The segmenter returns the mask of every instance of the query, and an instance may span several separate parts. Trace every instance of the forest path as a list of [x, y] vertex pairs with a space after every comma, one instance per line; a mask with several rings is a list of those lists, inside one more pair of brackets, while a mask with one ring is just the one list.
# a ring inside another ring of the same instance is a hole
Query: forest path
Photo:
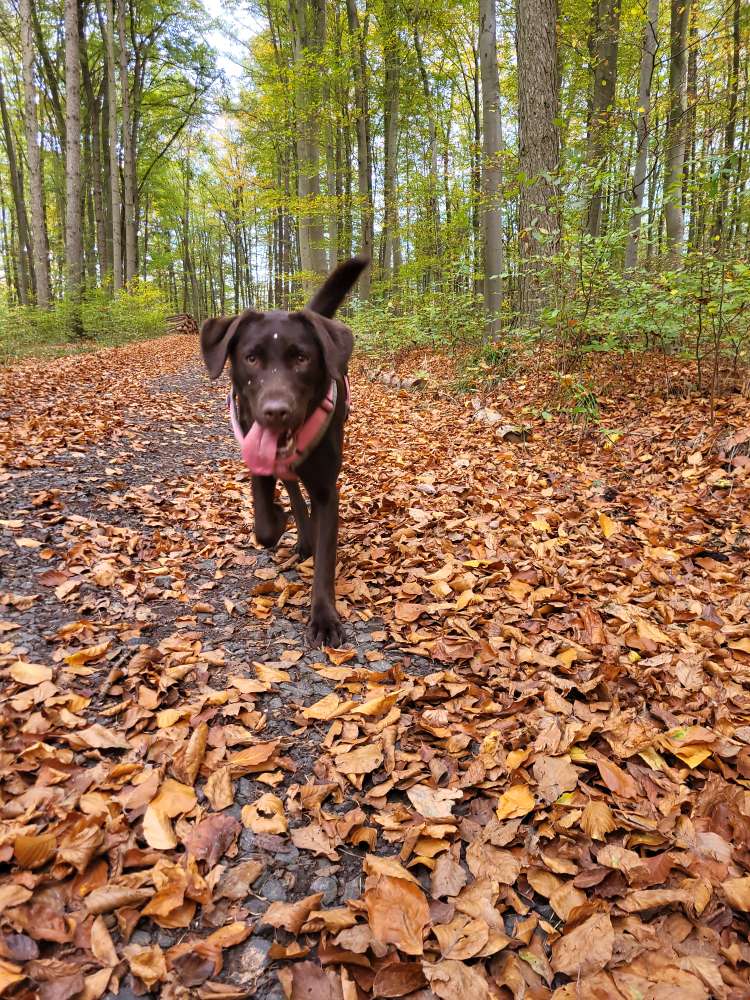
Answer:
[[[208, 383], [189, 338], [170, 339], [45, 364], [31, 362], [0, 372], [5, 470], [0, 476], [0, 669], [3, 679], [0, 839], [3, 981], [26, 979], [47, 998], [152, 992], [175, 997], [283, 996], [299, 998], [519, 996], [525, 985], [545, 997], [572, 978], [614, 997], [668, 983], [692, 997], [741, 996], [748, 982], [744, 911], [750, 901], [745, 780], [750, 756], [748, 520], [742, 465], [724, 462], [701, 427], [701, 408], [676, 400], [643, 412], [626, 395], [611, 404], [623, 437], [610, 448], [537, 421], [531, 440], [519, 444], [473, 416], [470, 402], [438, 391], [400, 392], [355, 374], [342, 493], [342, 533], [337, 592], [348, 640], [345, 651], [310, 651], [304, 641], [311, 567], [295, 560], [293, 530], [274, 554], [256, 548], [250, 535], [249, 484], [227, 424], [223, 386]], [[747, 419], [747, 404], [736, 400], [723, 415], [729, 429]], [[508, 386], [507, 419], [528, 389]]]

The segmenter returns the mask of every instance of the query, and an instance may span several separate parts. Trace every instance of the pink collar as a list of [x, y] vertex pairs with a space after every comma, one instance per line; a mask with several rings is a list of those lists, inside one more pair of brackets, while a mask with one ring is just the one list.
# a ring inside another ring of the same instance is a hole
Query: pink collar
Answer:
[[[242, 458], [253, 475], [269, 476], [288, 481], [297, 481], [296, 467], [308, 457], [322, 439], [329, 426], [336, 407], [338, 393], [336, 381], [332, 380], [325, 398], [292, 437], [282, 452], [278, 445], [278, 435], [256, 423], [252, 424], [247, 434], [243, 434], [239, 421], [233, 391], [229, 392], [228, 403], [230, 421], [236, 440], [241, 445]], [[348, 377], [345, 378], [347, 417], [348, 415], [350, 398]]]

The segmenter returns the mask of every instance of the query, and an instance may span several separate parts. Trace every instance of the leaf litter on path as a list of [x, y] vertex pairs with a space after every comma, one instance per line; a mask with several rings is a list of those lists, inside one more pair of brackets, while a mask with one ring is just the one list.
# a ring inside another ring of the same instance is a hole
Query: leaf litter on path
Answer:
[[[750, 605], [746, 468], [707, 446], [694, 458], [707, 419], [702, 401], [659, 398], [637, 368], [629, 385], [611, 383], [606, 419], [619, 428], [615, 442], [587, 439], [560, 419], [516, 440], [472, 419], [472, 403], [440, 392], [407, 392], [371, 383], [357, 370], [342, 493], [342, 540], [336, 599], [352, 640], [346, 650], [309, 653], [303, 640], [311, 574], [286, 544], [269, 557], [249, 537], [248, 482], [226, 430], [220, 389], [203, 384], [189, 341], [175, 339], [2, 373], [11, 419], [2, 431], [2, 624], [0, 662], [3, 685], [0, 849], [0, 995], [93, 998], [130, 988], [176, 997], [516, 997], [747, 997], [750, 828]], [[517, 379], [489, 403], [503, 426], [525, 421], [543, 387]], [[737, 397], [718, 407], [726, 438], [748, 424], [748, 404]]]

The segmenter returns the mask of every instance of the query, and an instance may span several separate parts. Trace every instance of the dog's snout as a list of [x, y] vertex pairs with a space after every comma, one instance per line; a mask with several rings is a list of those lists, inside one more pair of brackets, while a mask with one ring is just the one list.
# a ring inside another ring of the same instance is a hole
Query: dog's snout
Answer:
[[286, 401], [279, 399], [271, 399], [264, 402], [262, 409], [262, 415], [265, 421], [272, 424], [283, 425], [289, 421], [291, 413], [290, 408]]

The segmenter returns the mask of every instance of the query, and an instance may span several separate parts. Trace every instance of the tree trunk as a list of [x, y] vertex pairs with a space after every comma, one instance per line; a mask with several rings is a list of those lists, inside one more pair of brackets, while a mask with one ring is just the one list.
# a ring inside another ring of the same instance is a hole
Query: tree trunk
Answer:
[[427, 205], [430, 240], [429, 249], [430, 263], [427, 274], [429, 284], [433, 279], [441, 256], [440, 237], [441, 218], [439, 196], [439, 162], [437, 128], [432, 90], [424, 58], [423, 49], [418, 28], [415, 24], [413, 32], [414, 43], [425, 102], [429, 141], [428, 146], [428, 168], [429, 188]]
[[28, 305], [30, 300], [29, 287], [29, 276], [31, 272], [26, 265], [33, 261], [33, 256], [24, 196], [23, 183], [18, 170], [14, 139], [7, 107], [3, 77], [0, 72], [0, 111], [7, 156], [12, 194], [18, 229], [18, 246], [17, 265], [18, 297], [21, 305]]
[[540, 309], [547, 304], [549, 291], [553, 283], [553, 275], [543, 275], [560, 246], [560, 216], [557, 202], [556, 179], [560, 166], [559, 105], [559, 82], [556, 32], [557, 0], [518, 0], [516, 31], [519, 101], [519, 159], [521, 178], [519, 213], [519, 247], [521, 260], [520, 287], [520, 310], [523, 324], [529, 326], [536, 323]]
[[137, 274], [137, 231], [135, 209], [134, 157], [135, 155], [130, 108], [130, 91], [128, 73], [128, 54], [125, 27], [125, 10], [126, 0], [117, 0], [118, 14], [120, 77], [122, 112], [122, 127], [124, 194], [125, 264], [125, 283], [130, 283]]
[[685, 123], [687, 108], [687, 41], [690, 10], [690, 0], [671, 0], [670, 31], [669, 112], [667, 127], [664, 178], [664, 213], [669, 261], [671, 267], [676, 268], [680, 266], [684, 239], [684, 217], [682, 201], [683, 191], [683, 173], [685, 153]]
[[88, 116], [90, 128], [91, 186], [95, 224], [97, 254], [99, 261], [99, 272], [102, 277], [109, 271], [104, 215], [104, 205], [102, 185], [101, 143], [99, 127], [100, 106], [94, 91], [89, 64], [88, 51], [83, 21], [82, 19], [79, 27], [81, 54], [81, 69], [88, 110]]
[[636, 156], [630, 200], [631, 216], [625, 254], [625, 269], [630, 270], [636, 267], [648, 162], [649, 132], [649, 120], [652, 82], [658, 44], [657, 35], [659, 8], [659, 0], [648, 0], [642, 47], [639, 81], [636, 135]]
[[65, 0], [65, 25], [66, 153], [65, 164], [66, 186], [65, 226], [66, 293], [73, 306], [73, 319], [74, 333], [80, 336], [80, 302], [83, 274], [83, 245], [82, 238], [81, 185], [80, 56], [78, 12], [78, 0]]
[[482, 200], [481, 205], [484, 273], [485, 334], [488, 340], [499, 334], [501, 324], [503, 255], [501, 198], [502, 172], [500, 157], [502, 138], [501, 126], [499, 80], [497, 60], [497, 38], [495, 0], [479, 0], [480, 28], [479, 45], [482, 91], [483, 148], [482, 153]]
[[687, 92], [688, 110], [686, 127], [688, 136], [686, 146], [689, 163], [686, 171], [690, 197], [690, 216], [687, 238], [689, 250], [696, 249], [698, 238], [697, 224], [701, 214], [700, 207], [703, 202], [702, 192], [696, 182], [698, 170], [696, 154], [698, 141], [697, 126], [698, 82], [698, 49], [699, 39], [697, 9], [693, 6], [690, 13], [688, 66], [687, 75]]
[[44, 205], [43, 180], [38, 131], [34, 74], [34, 51], [31, 0], [20, 0], [21, 41], [22, 45], [24, 96], [24, 113], [31, 208], [31, 224], [37, 304], [45, 310], [50, 307], [50, 273]]
[[399, 126], [400, 80], [400, 60], [397, 35], [391, 31], [385, 44], [384, 61], [385, 65], [384, 96], [384, 184], [383, 188], [384, 216], [382, 239], [382, 262], [384, 278], [393, 281], [397, 279], [401, 261], [398, 212], [397, 165]]
[[[349, 32], [356, 45], [356, 56], [353, 62], [355, 99], [357, 110], [356, 128], [357, 140], [358, 192], [360, 215], [360, 253], [372, 258], [374, 237], [374, 218], [372, 188], [372, 168], [368, 87], [366, 39], [361, 27], [357, 7], [356, 0], [347, 0], [347, 12]], [[370, 295], [371, 268], [366, 268], [360, 279], [359, 288], [361, 299], [366, 301]]]
[[602, 208], [602, 187], [605, 163], [609, 142], [609, 133], [616, 92], [620, 15], [620, 0], [593, 0], [592, 25], [589, 40], [589, 49], [592, 68], [593, 85], [587, 143], [587, 160], [589, 170], [594, 179], [590, 197], [586, 230], [591, 237], [601, 236]]
[[325, 40], [325, 0], [290, 0], [290, 11], [294, 35], [295, 87], [298, 135], [296, 144], [298, 164], [299, 228], [301, 268], [304, 273], [305, 292], [311, 292], [326, 269], [326, 258], [322, 220], [320, 212], [320, 120], [316, 80], [321, 72], [318, 62]]
[[740, 0], [735, 0], [732, 6], [732, 48], [728, 66], [728, 107], [723, 146], [723, 161], [721, 167], [719, 196], [714, 225], [714, 235], [716, 239], [721, 239], [724, 233], [729, 191], [736, 168], [737, 155], [735, 148], [738, 102], [741, 39], [740, 9], [741, 5]]
[[481, 147], [482, 141], [482, 128], [480, 87], [479, 42], [473, 46], [473, 97], [471, 101], [473, 128], [473, 141], [471, 163], [472, 189], [472, 224], [474, 255], [474, 293], [476, 297], [484, 294], [484, 266], [483, 261], [484, 255], [482, 233], [482, 216], [481, 211], [482, 189]]
[[107, 91], [109, 148], [109, 159], [112, 241], [112, 267], [114, 292], [118, 291], [122, 288], [123, 278], [122, 249], [122, 229], [118, 147], [117, 142], [118, 133], [117, 120], [117, 99], [115, 65], [114, 26], [115, 19], [114, 0], [107, 0], [106, 36], [105, 40], [106, 50]]

